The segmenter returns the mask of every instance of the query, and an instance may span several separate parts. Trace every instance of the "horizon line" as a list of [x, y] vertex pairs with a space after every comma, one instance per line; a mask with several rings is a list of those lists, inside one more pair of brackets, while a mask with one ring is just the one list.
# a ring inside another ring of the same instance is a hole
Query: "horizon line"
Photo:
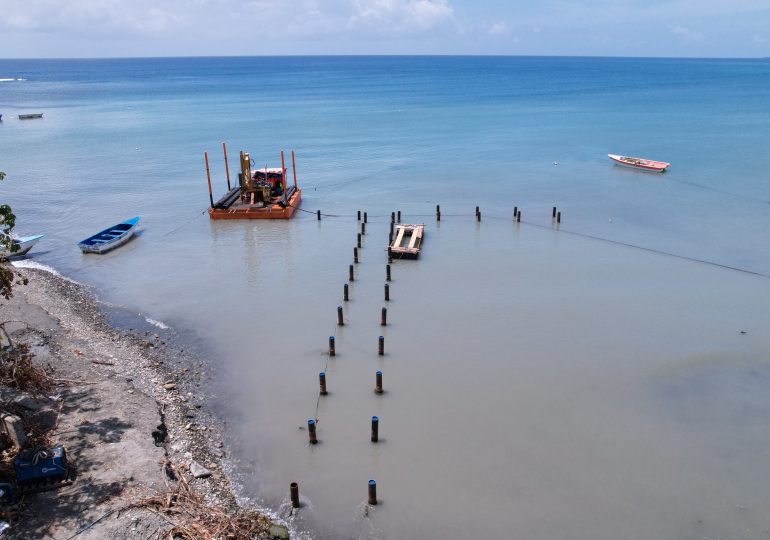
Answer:
[[131, 56], [92, 56], [34, 57], [0, 57], [0, 61], [31, 60], [137, 60], [164, 59], [192, 59], [215, 58], [371, 58], [375, 57], [388, 58], [406, 57], [421, 58], [551, 58], [581, 58], [604, 59], [647, 59], [654, 60], [658, 59], [685, 60], [769, 60], [769, 56], [653, 56], [639, 55], [635, 56], [547, 54], [415, 54], [397, 54], [375, 53], [373, 54], [236, 54], [221, 55], [217, 54], [207, 55]]

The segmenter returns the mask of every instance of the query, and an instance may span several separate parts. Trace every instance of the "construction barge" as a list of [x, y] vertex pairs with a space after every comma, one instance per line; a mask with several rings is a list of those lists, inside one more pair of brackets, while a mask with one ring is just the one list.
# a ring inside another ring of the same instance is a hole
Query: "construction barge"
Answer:
[[290, 219], [301, 204], [301, 189], [297, 184], [297, 180], [294, 151], [291, 152], [293, 179], [293, 185], [287, 186], [286, 175], [287, 171], [284, 160], [284, 151], [280, 153], [281, 167], [252, 169], [253, 161], [247, 152], [239, 152], [240, 169], [237, 186], [231, 188], [226, 146], [223, 142], [223, 148], [228, 190], [228, 192], [214, 203], [207, 152], [204, 153], [211, 206], [209, 210], [210, 219]]

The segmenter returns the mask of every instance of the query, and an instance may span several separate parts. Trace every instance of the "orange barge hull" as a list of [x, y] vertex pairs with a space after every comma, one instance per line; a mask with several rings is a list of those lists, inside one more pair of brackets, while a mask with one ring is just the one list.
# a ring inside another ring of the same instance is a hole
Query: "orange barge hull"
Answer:
[[278, 204], [273, 204], [268, 206], [258, 207], [254, 205], [248, 205], [237, 202], [230, 207], [225, 209], [221, 208], [210, 208], [209, 213], [210, 219], [290, 219], [301, 204], [301, 188], [297, 188], [289, 199], [286, 207], [282, 207]]

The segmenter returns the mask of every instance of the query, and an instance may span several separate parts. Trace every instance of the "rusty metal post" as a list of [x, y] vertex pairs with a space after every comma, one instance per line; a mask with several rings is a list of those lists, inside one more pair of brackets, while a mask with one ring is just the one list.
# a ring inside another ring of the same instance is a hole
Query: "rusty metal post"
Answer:
[[380, 394], [384, 393], [383, 392], [382, 373], [383, 372], [378, 370], [376, 373], [376, 378], [375, 393]]
[[293, 508], [300, 508], [299, 490], [298, 485], [295, 481], [290, 484], [290, 493], [291, 503]]
[[388, 264], [386, 266], [386, 279], [387, 281], [391, 281], [391, 266], [392, 265]]
[[349, 265], [349, 280], [350, 282], [354, 281], [354, 267], [353, 265]]
[[381, 326], [386, 326], [387, 324], [387, 309], [386, 307], [382, 307], [381, 312]]
[[343, 314], [343, 310], [342, 306], [338, 306], [337, 309], [337, 321], [339, 326], [343, 326], [344, 324]]
[[327, 395], [326, 379], [326, 375], [324, 371], [319, 373], [319, 378], [320, 394], [323, 395]]
[[385, 301], [389, 301], [390, 299], [389, 288], [389, 284], [386, 283], [384, 286], [384, 295]]
[[368, 505], [377, 505], [378, 501], [377, 502], [376, 481], [372, 479], [368, 481]]
[[345, 282], [343, 289], [343, 300], [345, 301], [349, 301], [349, 285], [346, 283]]
[[359, 263], [358, 254], [358, 248], [356, 247], [353, 248], [354, 259], [354, 263], [357, 264]]
[[329, 355], [334, 357], [336, 353], [335, 348], [335, 340], [334, 336], [330, 336], [329, 339]]
[[313, 419], [309, 419], [307, 422], [308, 429], [309, 443], [312, 444], [317, 444], [316, 425], [316, 421]]
[[384, 353], [384, 336], [379, 336], [378, 341], [378, 355], [383, 357]]
[[379, 418], [376, 416], [372, 416], [371, 421], [371, 442], [378, 442], [378, 432]]

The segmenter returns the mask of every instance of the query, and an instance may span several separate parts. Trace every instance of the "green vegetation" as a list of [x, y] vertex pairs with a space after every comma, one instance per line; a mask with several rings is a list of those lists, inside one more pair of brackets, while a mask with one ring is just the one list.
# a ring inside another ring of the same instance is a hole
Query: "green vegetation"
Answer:
[[[9, 204], [0, 204], [0, 248], [10, 253], [19, 248], [13, 245], [11, 233], [15, 225], [15, 217]], [[0, 265], [0, 296], [9, 299], [12, 295], [12, 289], [14, 274], [11, 268], [6, 265]], [[6, 177], [4, 172], [0, 171], [0, 182]]]

